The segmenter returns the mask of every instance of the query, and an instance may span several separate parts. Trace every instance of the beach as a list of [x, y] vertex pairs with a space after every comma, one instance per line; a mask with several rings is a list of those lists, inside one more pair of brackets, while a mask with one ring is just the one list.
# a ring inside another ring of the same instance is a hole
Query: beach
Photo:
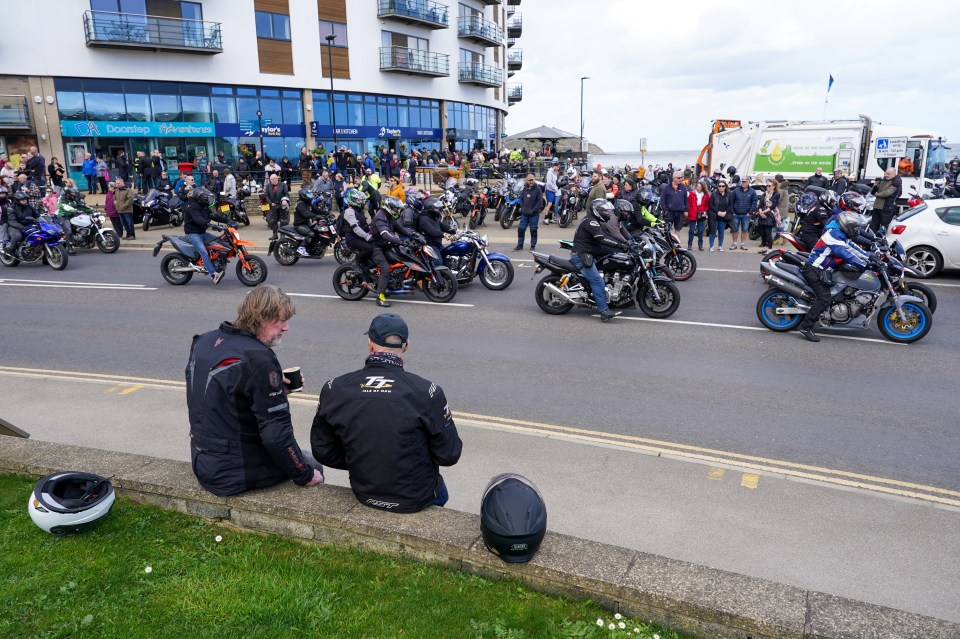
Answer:
[[681, 169], [687, 165], [694, 165], [699, 154], [698, 150], [669, 150], [665, 151], [652, 151], [642, 155], [638, 152], [614, 152], [602, 154], [590, 154], [588, 164], [591, 168], [600, 163], [603, 167], [622, 167], [626, 165], [637, 167], [642, 164], [647, 165], [659, 165], [666, 166], [669, 162], [675, 167]]

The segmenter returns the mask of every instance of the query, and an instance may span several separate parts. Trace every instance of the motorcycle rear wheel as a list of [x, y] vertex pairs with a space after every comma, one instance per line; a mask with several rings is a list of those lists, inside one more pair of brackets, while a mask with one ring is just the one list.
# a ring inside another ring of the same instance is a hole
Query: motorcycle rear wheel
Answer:
[[267, 263], [261, 258], [254, 255], [247, 255], [246, 260], [250, 266], [249, 270], [245, 268], [243, 262], [238, 260], [236, 267], [236, 273], [239, 280], [246, 286], [253, 287], [258, 285], [266, 280], [268, 274]]
[[366, 296], [369, 290], [364, 284], [364, 278], [358, 267], [352, 263], [346, 263], [337, 268], [334, 273], [332, 278], [334, 290], [340, 298], [350, 301], [354, 301], [359, 300]]
[[111, 254], [116, 252], [120, 246], [120, 239], [116, 232], [112, 230], [104, 231], [103, 236], [97, 235], [96, 238], [96, 243], [100, 251], [106, 254]]
[[479, 277], [482, 284], [487, 288], [491, 290], [501, 290], [505, 289], [511, 284], [514, 277], [514, 268], [511, 262], [507, 262], [492, 260], [489, 266], [485, 268]]
[[456, 295], [458, 288], [458, 284], [456, 278], [449, 269], [444, 268], [436, 271], [434, 276], [423, 281], [423, 291], [428, 300], [438, 303], [445, 303], [451, 301]]
[[473, 211], [470, 215], [468, 224], [470, 229], [474, 229], [477, 227], [479, 220], [479, 212]]
[[902, 306], [906, 319], [901, 321], [895, 305], [882, 308], [877, 319], [879, 329], [885, 338], [892, 342], [909, 344], [920, 340], [928, 333], [932, 325], [932, 313], [924, 304], [913, 302], [904, 302]]
[[560, 315], [568, 313], [574, 306], [574, 304], [556, 296], [545, 288], [548, 283], [558, 287], [562, 276], [551, 274], [543, 278], [538, 284], [535, 291], [535, 297], [538, 305], [545, 313], [553, 315]]
[[777, 332], [785, 332], [795, 329], [804, 318], [806, 314], [786, 315], [777, 315], [775, 312], [777, 308], [786, 307], [797, 307], [798, 301], [794, 296], [774, 288], [770, 288], [758, 298], [756, 309], [757, 316], [762, 325], [770, 330]]
[[339, 264], [346, 264], [353, 263], [356, 258], [356, 253], [350, 248], [347, 245], [342, 239], [335, 245], [334, 252], [334, 257]]
[[17, 258], [4, 252], [0, 252], [0, 261], [4, 266], [11, 267], [15, 267], [20, 264], [20, 260]]
[[[670, 317], [679, 308], [680, 300], [679, 290], [673, 282], [661, 281], [652, 281], [643, 285], [637, 294], [637, 302], [642, 312], [649, 317], [659, 319]], [[653, 296], [654, 286], [661, 299], [659, 303]]]
[[171, 253], [163, 257], [161, 264], [161, 272], [165, 280], [172, 285], [183, 285], [190, 281], [194, 273], [193, 271], [183, 272], [176, 272], [173, 270], [190, 266], [189, 261], [183, 256], [178, 253]]
[[750, 224], [748, 231], [748, 236], [750, 240], [755, 241], [760, 238], [761, 233], [760, 228], [758, 224]]
[[276, 261], [283, 266], [291, 266], [299, 262], [300, 256], [297, 251], [297, 247], [296, 243], [288, 239], [280, 240], [274, 250], [274, 256]]
[[677, 281], [687, 281], [695, 274], [697, 267], [696, 259], [690, 251], [682, 250], [678, 250], [676, 254], [668, 253], [665, 259], [665, 264], [672, 270], [674, 275], [673, 279]]

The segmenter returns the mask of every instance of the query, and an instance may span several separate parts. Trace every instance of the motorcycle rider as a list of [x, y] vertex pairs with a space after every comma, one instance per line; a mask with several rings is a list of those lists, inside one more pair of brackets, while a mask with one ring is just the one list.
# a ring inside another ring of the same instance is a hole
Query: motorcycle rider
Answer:
[[850, 238], [857, 237], [869, 222], [865, 217], [853, 211], [843, 211], [837, 217], [834, 224], [829, 225], [814, 247], [801, 272], [815, 294], [816, 298], [800, 324], [798, 331], [807, 340], [813, 342], [821, 341], [813, 329], [821, 314], [830, 306], [832, 273], [836, 268], [846, 263], [861, 270], [867, 267], [868, 263], [862, 256], [861, 251], [850, 244]]
[[373, 231], [368, 223], [364, 210], [367, 200], [366, 194], [357, 189], [351, 189], [344, 194], [344, 209], [341, 217], [347, 228], [341, 234], [348, 246], [356, 252], [358, 265], [364, 261], [372, 261], [379, 270], [375, 291], [377, 295], [377, 305], [383, 307], [389, 307], [390, 303], [386, 299], [386, 291], [389, 279], [389, 264], [379, 244], [374, 242], [375, 237]]
[[[442, 241], [445, 234], [457, 232], [456, 223], [452, 220], [442, 220], [443, 206], [439, 199], [429, 198], [423, 202], [423, 209], [417, 219], [416, 229], [424, 236], [426, 243], [432, 247], [439, 253], [442, 249]], [[442, 257], [434, 260], [435, 265], [443, 265]]]
[[399, 199], [391, 196], [387, 196], [383, 198], [381, 207], [373, 218], [372, 227], [379, 242], [384, 245], [401, 245], [406, 244], [408, 239], [425, 244], [424, 237], [416, 231], [404, 226], [400, 218], [404, 205]]
[[817, 201], [804, 216], [801, 223], [801, 231], [796, 240], [810, 252], [818, 241], [824, 230], [825, 225], [833, 214], [833, 210], [839, 200], [837, 194], [832, 191], [824, 190], [819, 195]]
[[28, 193], [24, 190], [19, 190], [12, 195], [13, 205], [7, 208], [7, 231], [9, 238], [9, 243], [3, 249], [6, 254], [14, 256], [23, 238], [22, 230], [32, 224], [36, 223], [37, 211], [30, 206]]
[[626, 231], [632, 239], [639, 237], [645, 228], [658, 225], [661, 222], [654, 216], [649, 211], [645, 206], [635, 206], [629, 200], [619, 199], [615, 203], [616, 209], [616, 213], [621, 225]]
[[205, 244], [215, 240], [216, 236], [205, 232], [212, 219], [227, 225], [231, 224], [228, 218], [218, 213], [214, 213], [210, 208], [216, 199], [210, 191], [202, 187], [198, 187], [191, 190], [188, 198], [184, 204], [184, 239], [194, 247], [201, 256], [203, 265], [215, 284], [218, 284], [224, 275], [224, 271], [216, 271], [210, 260], [208, 251]]
[[406, 197], [405, 206], [402, 213], [402, 224], [404, 227], [415, 231], [418, 227], [418, 220], [423, 210], [423, 204], [428, 195], [424, 195], [425, 192], [419, 190], [414, 187], [409, 187], [406, 192]]
[[590, 213], [579, 225], [574, 237], [574, 248], [571, 254], [570, 262], [579, 269], [590, 284], [601, 320], [606, 322], [622, 313], [609, 309], [606, 296], [604, 281], [596, 267], [595, 260], [618, 250], [625, 250], [630, 246], [627, 242], [614, 239], [604, 229], [603, 224], [609, 220], [614, 209], [614, 205], [605, 199], [594, 199], [590, 205]]
[[[318, 234], [313, 225], [322, 217], [316, 213], [312, 206], [313, 194], [309, 189], [303, 188], [299, 192], [297, 205], [294, 212], [294, 225], [298, 233], [307, 238], [307, 244], [309, 245], [316, 241]], [[298, 253], [303, 256], [310, 256], [305, 246], [298, 247]]]

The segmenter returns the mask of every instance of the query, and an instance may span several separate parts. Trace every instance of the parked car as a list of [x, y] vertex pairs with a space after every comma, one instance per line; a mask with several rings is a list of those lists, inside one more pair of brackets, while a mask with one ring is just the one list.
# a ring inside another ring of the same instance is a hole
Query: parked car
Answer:
[[933, 277], [943, 269], [960, 269], [960, 198], [945, 199], [928, 201], [906, 211], [893, 220], [887, 234], [889, 241], [899, 240], [906, 252], [907, 263], [924, 277]]

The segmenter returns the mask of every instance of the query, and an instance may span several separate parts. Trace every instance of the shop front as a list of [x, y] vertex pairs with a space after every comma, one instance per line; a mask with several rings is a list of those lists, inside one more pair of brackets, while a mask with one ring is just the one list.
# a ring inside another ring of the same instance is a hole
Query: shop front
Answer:
[[[440, 128], [368, 126], [337, 126], [336, 131], [336, 147], [345, 147], [358, 155], [365, 152], [377, 157], [383, 149], [400, 154], [407, 155], [413, 150], [424, 151], [440, 148], [442, 132]], [[334, 148], [334, 127], [313, 120], [310, 124], [310, 133], [317, 141], [318, 146], [322, 144], [328, 150]]]

